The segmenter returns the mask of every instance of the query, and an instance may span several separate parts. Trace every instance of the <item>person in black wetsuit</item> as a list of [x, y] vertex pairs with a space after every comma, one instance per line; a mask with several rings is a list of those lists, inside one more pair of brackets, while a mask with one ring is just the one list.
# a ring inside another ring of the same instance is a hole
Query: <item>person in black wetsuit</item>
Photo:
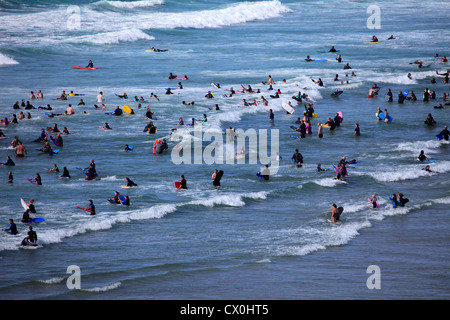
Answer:
[[443, 139], [447, 140], [448, 142], [450, 133], [449, 131], [447, 127], [448, 126], [444, 126], [444, 128], [440, 133], [441, 136], [442, 134]]
[[300, 154], [298, 149], [296, 149], [295, 152], [292, 157], [292, 161], [295, 163], [297, 168], [302, 167], [303, 159], [303, 157], [301, 153]]
[[338, 113], [337, 112], [334, 118], [334, 122], [336, 127], [339, 127], [340, 125], [340, 121], [341, 123], [342, 119]]
[[419, 155], [417, 159], [420, 161], [422, 161], [429, 160], [424, 153], [424, 150], [421, 150]]
[[184, 176], [185, 175], [181, 175], [181, 187], [179, 188], [183, 189], [187, 189], [187, 182]]
[[423, 122], [429, 126], [431, 126], [435, 124], [436, 124], [436, 122], [432, 116], [431, 113], [429, 113], [425, 121]]
[[22, 218], [22, 222], [24, 223], [28, 223], [32, 222], [31, 218], [29, 212], [30, 214], [30, 209], [27, 209], [23, 214]]
[[14, 219], [9, 219], [10, 226], [8, 227], [10, 228], [4, 229], [2, 230], [6, 231], [10, 232], [10, 233], [15, 235], [18, 234], [17, 227], [13, 220]]
[[90, 68], [94, 68], [94, 64], [93, 64], [92, 60], [89, 60], [89, 62], [87, 66], [85, 67]]
[[12, 160], [10, 156], [7, 156], [7, 160], [6, 162], [1, 164], [2, 165], [11, 166], [15, 166], [15, 164], [13, 160]]
[[71, 177], [67, 168], [68, 167], [64, 167], [63, 169], [63, 173], [62, 173], [61, 177], [70, 178], [71, 178]]

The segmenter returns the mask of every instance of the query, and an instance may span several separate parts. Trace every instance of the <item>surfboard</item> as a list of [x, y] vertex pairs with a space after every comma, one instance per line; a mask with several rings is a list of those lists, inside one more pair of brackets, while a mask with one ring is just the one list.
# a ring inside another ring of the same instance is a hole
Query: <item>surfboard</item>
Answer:
[[123, 189], [127, 188], [131, 188], [131, 187], [126, 185], [122, 185], [122, 188], [125, 188]]
[[88, 208], [86, 208], [79, 206], [75, 206], [78, 208], [91, 213], [93, 212]]
[[181, 182], [180, 181], [176, 181], [174, 182], [175, 188], [180, 189], [181, 187]]
[[283, 103], [282, 106], [283, 109], [290, 114], [293, 114], [295, 110], [294, 108], [287, 103]]
[[386, 115], [382, 112], [381, 111], [378, 115], [376, 112], [376, 115], [379, 119], [384, 120], [385, 116]]
[[312, 60], [310, 61], [319, 62], [326, 62], [329, 60], [323, 59], [319, 59], [317, 60]]
[[29, 209], [29, 206], [22, 197], [21, 199], [21, 203], [22, 207], [26, 210]]
[[265, 177], [259, 173], [257, 173], [256, 176], [262, 179], [265, 179]]
[[95, 70], [98, 68], [92, 67], [88, 67], [76, 66], [72, 66], [72, 68], [77, 69], [86, 69], [91, 70]]
[[125, 200], [126, 202], [125, 196], [121, 195], [118, 196], [120, 202], [121, 202], [122, 205], [125, 205]]
[[59, 144], [57, 140], [52, 136], [50, 136], [51, 141], [56, 145], [54, 146], [58, 146], [59, 148]]
[[123, 111], [127, 113], [131, 113], [131, 111], [132, 111], [130, 107], [126, 105], [124, 105], [122, 109], [123, 109]]
[[337, 50], [333, 52], [329, 51], [320, 50], [316, 52], [321, 53], [331, 53], [338, 52], [341, 50]]
[[[317, 117], [318, 116], [317, 113], [313, 113], [312, 116], [313, 117]], [[304, 113], [305, 116], [307, 113], [306, 109], [303, 113]]]
[[40, 223], [45, 221], [45, 219], [43, 218], [32, 218], [31, 221], [33, 223]]
[[362, 42], [365, 44], [376, 44], [381, 42], [383, 41], [376, 41], [378, 42], [370, 41], [368, 42]]
[[438, 134], [435, 136], [439, 139], [437, 140], [442, 140], [443, 138], [444, 137], [440, 134]]
[[220, 183], [220, 181], [222, 177], [224, 172], [221, 170], [219, 171], [218, 172], [213, 182], [214, 184], [219, 183]]
[[28, 178], [24, 177], [24, 179], [35, 185], [39, 185], [37, 183]]
[[211, 84], [212, 86], [217, 89], [220, 88], [216, 85], [218, 84], [212, 83]]
[[336, 91], [338, 92], [334, 92], [330, 95], [333, 96], [338, 96], [342, 94], [344, 92], [342, 91]]
[[[373, 200], [370, 198], [368, 198], [369, 202], [372, 203], [373, 203]], [[376, 203], [376, 207], [379, 208], [380, 207], [378, 203]]]
[[322, 127], [326, 128], [330, 128], [330, 126], [325, 124], [323, 124]]

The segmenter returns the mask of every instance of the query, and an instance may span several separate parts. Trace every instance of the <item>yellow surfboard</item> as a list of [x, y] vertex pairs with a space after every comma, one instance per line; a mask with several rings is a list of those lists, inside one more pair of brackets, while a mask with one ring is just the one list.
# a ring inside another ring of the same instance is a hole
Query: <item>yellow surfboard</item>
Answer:
[[122, 109], [123, 109], [123, 111], [127, 113], [131, 113], [131, 108], [129, 106], [125, 105], [124, 105]]
[[[317, 113], [313, 113], [312, 115], [313, 117], [317, 117]], [[306, 114], [306, 111], [304, 111], [304, 114]]]

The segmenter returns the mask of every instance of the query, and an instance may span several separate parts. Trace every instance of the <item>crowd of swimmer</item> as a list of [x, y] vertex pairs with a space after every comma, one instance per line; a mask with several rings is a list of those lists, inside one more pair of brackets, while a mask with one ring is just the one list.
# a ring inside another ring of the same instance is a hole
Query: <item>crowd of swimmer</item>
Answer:
[[[299, 117], [291, 128], [300, 134], [297, 138], [304, 138], [312, 133], [311, 118], [316, 117], [313, 102], [306, 93], [299, 92], [291, 97], [299, 106], [303, 104], [304, 108], [303, 118]], [[43, 128], [38, 138], [33, 142], [45, 144], [39, 150], [50, 155], [57, 153], [59, 149], [54, 150], [50, 144], [49, 139], [58, 147], [63, 147], [63, 140], [62, 135], [70, 134], [68, 128], [64, 127], [61, 132], [56, 123], [51, 127]], [[50, 118], [73, 115], [75, 111], [71, 103], [62, 114], [53, 114], [51, 105], [35, 107], [29, 102], [23, 99], [20, 104], [17, 100], [13, 106], [13, 110], [29, 110], [38, 109], [51, 111], [45, 115]], [[343, 118], [338, 112], [333, 119], [329, 117], [325, 123], [318, 122], [318, 137], [323, 138], [323, 128], [333, 130], [341, 125]], [[360, 162], [353, 160], [347, 161], [345, 155], [335, 167], [336, 179], [345, 181], [348, 174], [347, 167]], [[20, 111], [19, 116], [13, 113], [11, 121], [6, 117], [0, 120], [5, 127], [16, 124], [21, 120], [32, 118], [30, 111]], [[426, 88], [423, 93], [423, 101], [427, 102], [442, 98], [445, 105], [450, 105], [450, 98], [448, 93], [443, 93], [442, 97], [437, 97], [435, 91]], [[254, 89], [249, 85], [246, 87], [242, 86], [241, 90], [236, 90], [231, 87], [223, 97], [228, 98], [240, 93], [262, 94], [260, 89]], [[20, 138], [16, 135], [9, 146], [14, 147], [16, 157], [23, 157], [28, 153]], [[147, 104], [145, 116], [149, 121], [143, 131], [149, 134], [155, 134], [158, 128], [153, 122], [153, 113]], [[271, 99], [278, 99], [282, 93], [280, 89], [274, 90], [275, 82], [269, 74], [267, 81], [262, 81], [263, 85], [268, 86], [269, 95]], [[85, 175], [85, 179], [90, 180], [98, 179], [94, 161], [93, 159], [85, 169], [79, 168]], [[418, 100], [413, 91], [401, 91], [398, 95], [398, 103]], [[260, 105], [269, 106], [269, 101], [262, 95], [259, 102], [254, 98], [252, 102], [242, 99], [242, 107], [247, 107]], [[22, 241], [22, 245], [36, 245], [37, 241], [36, 233], [30, 225], [27, 237]], [[27, 223], [33, 222], [29, 213], [36, 214], [32, 199], [28, 204], [28, 209], [24, 212], [22, 222]], [[156, 141], [153, 147], [153, 153], [161, 153], [168, 150], [166, 139]], [[123, 197], [116, 191], [114, 197], [108, 201], [129, 206], [131, 201], [128, 196]], [[393, 207], [403, 206], [409, 201], [401, 194], [391, 196]], [[94, 107], [98, 109], [107, 109], [103, 92], [98, 93]], [[291, 158], [297, 168], [301, 168], [303, 163], [303, 157], [297, 148]], [[379, 107], [376, 114], [377, 118], [386, 122], [391, 121], [386, 107], [383, 112]], [[223, 171], [215, 170], [212, 176], [213, 186], [219, 186]], [[190, 123], [185, 124], [183, 118], [179, 119], [178, 125], [195, 125], [198, 121], [207, 122], [207, 115], [203, 113], [203, 118], [199, 120], [192, 118]], [[263, 170], [257, 174], [261, 179], [269, 180], [270, 174], [270, 168], [266, 164]], [[380, 89], [375, 83], [369, 90], [368, 99], [373, 98], [380, 94]], [[333, 223], [339, 221], [339, 217], [342, 212], [338, 212], [336, 204], [333, 204], [331, 219]], [[94, 202], [89, 199], [87, 208], [78, 207], [87, 211], [92, 215], [96, 214]], [[18, 234], [14, 221], [10, 218], [10, 227], [3, 230], [13, 234]], [[30, 101], [43, 99], [43, 93], [39, 90], [36, 97], [35, 92], [30, 92]], [[63, 90], [58, 100], [66, 101], [68, 96], [78, 96], [72, 91], [68, 94]], [[449, 140], [449, 132], [446, 125], [439, 135], [442, 139]], [[424, 123], [430, 126], [437, 125], [430, 112]], [[183, 174], [177, 188], [187, 189], [187, 181]], [[29, 181], [37, 185], [42, 185], [41, 175], [37, 172], [35, 178]], [[170, 72], [168, 79], [173, 80], [189, 80], [187, 75], [180, 78]], [[113, 112], [106, 114], [120, 117], [123, 111], [118, 105]], [[436, 74], [444, 77], [443, 83], [447, 83], [450, 72], [440, 73], [436, 69]], [[389, 88], [385, 94], [386, 100], [393, 103], [393, 94]], [[431, 161], [422, 150], [418, 157], [418, 161]], [[6, 162], [2, 163], [3, 166], [14, 166], [15, 164], [11, 157], [7, 156]], [[67, 167], [64, 167], [61, 177], [70, 179], [71, 177]], [[379, 208], [375, 193], [370, 199], [374, 208]], [[132, 180], [127, 177], [125, 187], [138, 186]], [[362, 133], [357, 122], [354, 129], [354, 135], [358, 136]], [[323, 79], [314, 80], [311, 76], [312, 81], [319, 86], [324, 87]], [[134, 96], [134, 102], [146, 102], [146, 98]], [[8, 171], [8, 183], [13, 183], [14, 178], [11, 171]], [[209, 91], [205, 94], [205, 99], [214, 99], [214, 94]], [[275, 116], [273, 110], [269, 109], [268, 117], [272, 122]], [[161, 100], [157, 95], [151, 93], [149, 97], [159, 102]], [[105, 130], [112, 130], [106, 121], [101, 128]], [[195, 105], [194, 101], [182, 101], [182, 105]], [[125, 91], [122, 95], [116, 94], [118, 98], [129, 99]], [[59, 173], [59, 169], [55, 163], [50, 171]], [[7, 139], [5, 133], [0, 129], [0, 139]], [[167, 88], [165, 94], [172, 95], [174, 89]], [[85, 106], [85, 102], [81, 98], [76, 106]], [[422, 61], [416, 61], [411, 64], [418, 64], [420, 68], [424, 67]], [[332, 81], [343, 83], [337, 74]], [[318, 164], [317, 172], [328, 171]], [[350, 63], [346, 63], [343, 70], [351, 70]], [[210, 110], [220, 110], [219, 104], [215, 104]], [[125, 151], [131, 151], [132, 147], [125, 145]], [[181, 81], [176, 89], [184, 89]], [[220, 84], [213, 83], [213, 88], [220, 88]], [[336, 61], [341, 62], [343, 58], [339, 54]], [[338, 95], [343, 92], [336, 90], [332, 95]], [[443, 105], [439, 104], [433, 108], [442, 109]], [[424, 170], [432, 172], [428, 164]], [[57, 137], [49, 136], [47, 132], [54, 133]], [[337, 52], [334, 46], [328, 52]], [[350, 77], [356, 77], [356, 73], [352, 71]], [[128, 113], [135, 114], [134, 110], [130, 108]], [[315, 61], [308, 57], [304, 60], [308, 61]], [[446, 63], [446, 56], [440, 60]], [[436, 83], [434, 76], [430, 82]], [[290, 100], [287, 104], [293, 109]], [[286, 84], [286, 78], [281, 83]], [[171, 129], [173, 134], [177, 129]], [[413, 77], [409, 72], [408, 77]], [[137, 107], [142, 108], [141, 103]]]

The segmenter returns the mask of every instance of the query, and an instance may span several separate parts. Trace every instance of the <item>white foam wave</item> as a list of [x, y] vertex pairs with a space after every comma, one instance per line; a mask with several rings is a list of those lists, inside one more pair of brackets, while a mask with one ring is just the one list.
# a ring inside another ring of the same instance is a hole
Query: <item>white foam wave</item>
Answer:
[[108, 285], [100, 287], [97, 287], [85, 289], [84, 288], [80, 289], [81, 291], [92, 292], [104, 292], [112, 290], [117, 288], [121, 286], [121, 282], [115, 282], [115, 283]]
[[[385, 168], [381, 170], [374, 172], [368, 172], [367, 174], [374, 178], [376, 180], [382, 182], [390, 182], [408, 180], [415, 179], [441, 173], [450, 172], [450, 161], [442, 161], [444, 162], [428, 163], [424, 163], [419, 166], [417, 165], [408, 165], [400, 166], [394, 169], [395, 170]], [[432, 170], [432, 173], [423, 170], [426, 165], [430, 165], [430, 169]]]
[[65, 278], [63, 277], [53, 277], [55, 278], [51, 278], [46, 280], [40, 280], [38, 281], [46, 284], [58, 284], [62, 282]]
[[131, 28], [118, 31], [107, 32], [103, 33], [99, 33], [91, 35], [87, 35], [69, 38], [65, 40], [65, 42], [74, 43], [89, 43], [101, 45], [106, 44], [115, 44], [123, 42], [132, 42], [140, 40], [155, 40], [154, 37], [147, 34], [141, 30], [137, 28]]
[[318, 185], [325, 187], [333, 187], [339, 184], [345, 184], [348, 182], [339, 180], [332, 178], [325, 178], [323, 179], [313, 180], [312, 182]]
[[12, 58], [8, 56], [1, 53], [0, 54], [0, 66], [3, 65], [15, 65], [20, 63], [18, 62]]
[[149, 1], [132, 1], [128, 2], [124, 1], [101, 1], [97, 2], [97, 4], [106, 3], [114, 7], [119, 8], [125, 8], [130, 9], [135, 8], [152, 7], [154, 6], [163, 4], [165, 2], [162, 0], [153, 0]]

